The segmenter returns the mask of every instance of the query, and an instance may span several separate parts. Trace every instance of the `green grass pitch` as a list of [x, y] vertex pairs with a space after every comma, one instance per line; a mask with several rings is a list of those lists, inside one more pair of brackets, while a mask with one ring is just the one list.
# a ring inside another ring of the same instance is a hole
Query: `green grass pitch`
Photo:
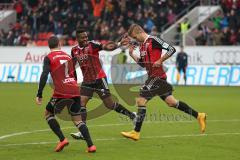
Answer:
[[[0, 97], [1, 101], [0, 112], [0, 160], [77, 160], [81, 159], [100, 160], [126, 159], [133, 160], [145, 159], [150, 160], [240, 160], [240, 87], [175, 87], [174, 96], [186, 102], [197, 110], [206, 112], [208, 116], [207, 121], [207, 128], [206, 135], [200, 135], [198, 123], [195, 119], [187, 119], [185, 114], [167, 106], [157, 97], [153, 99], [148, 103], [147, 108], [148, 118], [142, 129], [140, 141], [134, 141], [121, 137], [120, 132], [127, 131], [132, 129], [132, 124], [128, 121], [114, 112], [111, 112], [101, 117], [88, 121], [88, 125], [93, 139], [97, 147], [97, 152], [93, 154], [86, 153], [86, 144], [82, 141], [73, 140], [68, 134], [76, 131], [72, 123], [60, 120], [59, 121], [64, 133], [71, 143], [60, 153], [53, 152], [57, 141], [56, 136], [49, 130], [44, 118], [44, 114], [45, 106], [51, 94], [51, 90], [48, 86], [44, 92], [44, 101], [42, 106], [35, 105], [35, 97], [37, 89], [37, 84], [28, 84], [0, 83]], [[88, 110], [92, 109], [101, 101], [94, 99], [88, 104]], [[120, 102], [132, 111], [136, 111], [136, 107], [128, 105], [120, 99]], [[151, 114], [157, 115], [155, 119], [149, 118]], [[112, 93], [117, 96], [115, 91], [111, 85]], [[130, 87], [125, 84], [120, 87]], [[165, 115], [165, 118], [158, 117]], [[121, 94], [127, 95], [127, 92]], [[131, 96], [128, 98], [135, 98]]]

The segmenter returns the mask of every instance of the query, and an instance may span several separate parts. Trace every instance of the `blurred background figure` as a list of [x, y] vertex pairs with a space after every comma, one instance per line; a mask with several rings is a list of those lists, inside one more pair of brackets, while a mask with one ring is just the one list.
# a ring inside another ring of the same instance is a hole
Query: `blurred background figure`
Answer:
[[187, 80], [186, 75], [186, 71], [188, 63], [188, 56], [186, 52], [184, 52], [184, 46], [180, 46], [180, 52], [177, 53], [176, 64], [177, 72], [178, 70], [177, 77], [177, 84], [178, 86], [181, 76], [182, 71], [184, 75], [184, 84], [186, 85]]

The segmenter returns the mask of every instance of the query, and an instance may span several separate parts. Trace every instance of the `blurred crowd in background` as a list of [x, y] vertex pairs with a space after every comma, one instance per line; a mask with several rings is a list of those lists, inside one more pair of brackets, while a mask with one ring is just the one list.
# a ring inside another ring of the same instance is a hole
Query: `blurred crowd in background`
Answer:
[[[17, 20], [16, 24], [10, 24], [11, 30], [7, 33], [2, 30], [0, 32], [0, 45], [15, 45], [26, 46], [39, 45], [37, 46], [47, 45], [47, 38], [53, 34], [54, 34], [60, 37], [63, 45], [73, 45], [75, 42], [75, 31], [77, 27], [82, 26], [87, 27], [89, 34], [89, 39], [93, 39], [102, 41], [107, 40], [116, 40], [125, 33], [130, 24], [137, 23], [144, 27], [145, 30], [150, 34], [159, 34], [168, 26], [172, 24], [176, 21], [177, 15], [181, 12], [183, 8], [187, 8], [190, 4], [192, 0], [13, 0], [12, 2], [17, 14]], [[208, 20], [213, 23], [213, 27], [210, 28], [203, 24], [199, 26], [199, 30], [196, 36], [196, 45], [233, 45], [240, 44], [240, 0], [223, 0], [221, 2], [224, 13]], [[1, 1], [3, 4], [4, 0]]]
[[221, 12], [218, 12], [216, 16], [212, 18], [209, 19], [207, 23], [212, 23], [211, 27], [205, 24], [200, 24], [198, 28], [198, 32], [195, 39], [196, 41], [196, 45], [240, 45], [240, 0], [222, 0], [221, 2], [221, 6], [223, 11], [223, 15]]

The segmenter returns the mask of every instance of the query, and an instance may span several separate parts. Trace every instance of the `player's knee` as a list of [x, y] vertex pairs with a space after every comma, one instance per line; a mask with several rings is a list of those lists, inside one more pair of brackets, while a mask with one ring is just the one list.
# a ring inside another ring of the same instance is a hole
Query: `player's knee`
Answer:
[[165, 100], [166, 104], [170, 107], [176, 107], [178, 102], [173, 96], [168, 96]]
[[86, 107], [86, 105], [89, 99], [89, 97], [85, 96], [81, 96], [80, 102], [81, 100], [81, 106]]
[[103, 102], [106, 108], [107, 107], [108, 109], [112, 109], [110, 110], [114, 109], [115, 104], [110, 95], [108, 98], [107, 96], [104, 100], [103, 98]]
[[46, 120], [50, 115], [51, 117], [52, 113], [46, 110], [45, 111], [44, 116]]
[[147, 101], [145, 98], [139, 97], [141, 98], [137, 98], [136, 100], [136, 104], [139, 106], [145, 106]]
[[72, 116], [72, 120], [75, 125], [76, 125], [82, 122], [82, 119], [80, 115], [75, 115], [77, 116]]

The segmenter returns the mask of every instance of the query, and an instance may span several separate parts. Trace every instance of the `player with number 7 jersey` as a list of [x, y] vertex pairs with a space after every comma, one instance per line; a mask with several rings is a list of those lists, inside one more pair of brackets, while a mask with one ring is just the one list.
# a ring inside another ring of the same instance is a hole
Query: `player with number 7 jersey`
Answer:
[[44, 61], [45, 69], [48, 65], [50, 70], [50, 71], [52, 79], [53, 79], [54, 90], [53, 97], [56, 98], [70, 98], [74, 97], [79, 96], [79, 88], [77, 84], [77, 82], [74, 76], [74, 72], [75, 68], [73, 67], [73, 63], [71, 57], [66, 53], [60, 50], [56, 50], [51, 52], [45, 57]]
[[54, 84], [53, 88], [54, 92], [50, 100], [46, 106], [45, 115], [46, 120], [53, 132], [57, 135], [60, 140], [55, 149], [56, 152], [60, 152], [63, 148], [69, 144], [67, 139], [62, 132], [60, 126], [55, 118], [55, 115], [60, 113], [67, 105], [68, 112], [71, 116], [71, 119], [81, 133], [88, 146], [87, 151], [90, 152], [95, 152], [97, 147], [93, 145], [90, 134], [86, 125], [82, 120], [80, 113], [81, 109], [79, 88], [76, 80], [73, 73], [75, 69], [73, 65], [73, 59], [67, 54], [61, 50], [61, 46], [58, 38], [54, 36], [49, 38], [48, 43], [51, 52], [44, 58], [43, 71], [40, 78], [39, 87], [36, 99], [36, 103], [41, 106], [42, 102], [42, 94], [43, 90], [48, 78], [48, 74], [50, 73]]

